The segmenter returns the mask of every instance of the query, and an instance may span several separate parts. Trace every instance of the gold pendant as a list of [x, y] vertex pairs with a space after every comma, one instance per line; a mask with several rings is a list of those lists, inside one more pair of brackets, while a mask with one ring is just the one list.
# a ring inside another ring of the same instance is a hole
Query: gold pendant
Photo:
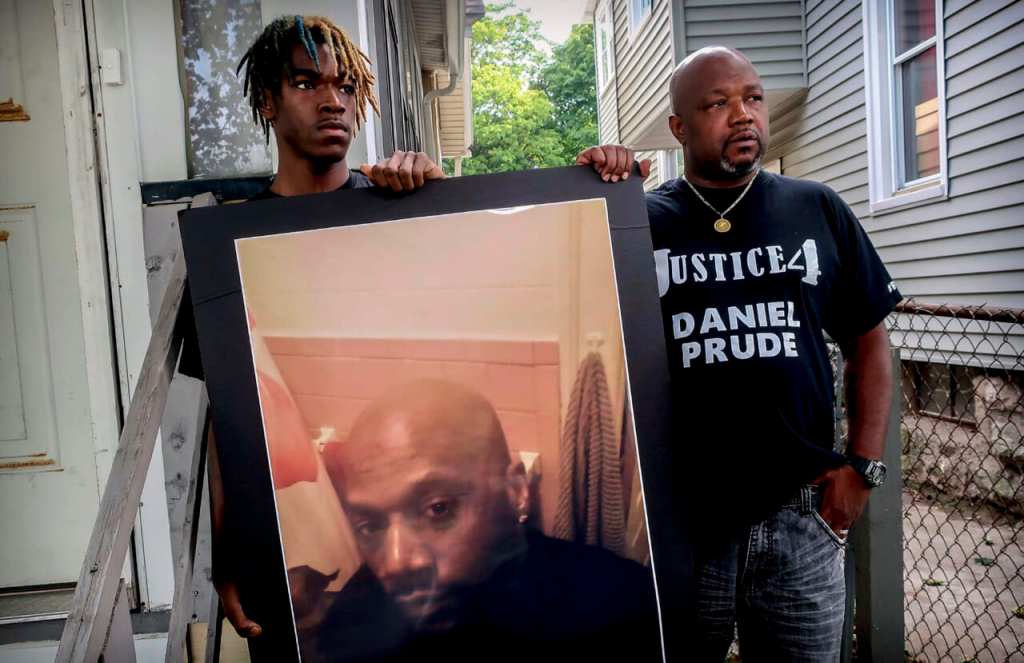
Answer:
[[728, 220], [723, 217], [714, 222], [714, 230], [720, 233], [724, 233], [728, 232], [731, 228], [731, 224]]

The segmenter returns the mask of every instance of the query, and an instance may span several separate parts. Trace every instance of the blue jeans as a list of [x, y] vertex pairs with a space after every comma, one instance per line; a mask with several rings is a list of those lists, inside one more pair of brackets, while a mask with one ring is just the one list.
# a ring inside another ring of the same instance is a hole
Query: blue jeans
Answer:
[[809, 486], [801, 489], [799, 496], [762, 522], [745, 529], [731, 539], [713, 542], [700, 540], [695, 545], [698, 623], [697, 662], [722, 663], [734, 636], [734, 627], [738, 629], [742, 663], [785, 662], [827, 663], [839, 660], [845, 605], [845, 540], [836, 535], [818, 514], [818, 490]]

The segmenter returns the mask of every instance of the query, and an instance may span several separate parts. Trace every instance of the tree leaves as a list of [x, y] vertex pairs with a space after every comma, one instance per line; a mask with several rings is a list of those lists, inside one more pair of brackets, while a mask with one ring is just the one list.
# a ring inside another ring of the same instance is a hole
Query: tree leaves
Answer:
[[576, 25], [564, 44], [554, 46], [549, 53], [541, 47], [549, 42], [539, 33], [539, 23], [508, 3], [487, 6], [487, 16], [473, 24], [472, 63], [474, 130], [473, 155], [464, 161], [463, 174], [472, 174], [571, 165], [581, 150], [597, 142], [596, 101], [592, 25]]

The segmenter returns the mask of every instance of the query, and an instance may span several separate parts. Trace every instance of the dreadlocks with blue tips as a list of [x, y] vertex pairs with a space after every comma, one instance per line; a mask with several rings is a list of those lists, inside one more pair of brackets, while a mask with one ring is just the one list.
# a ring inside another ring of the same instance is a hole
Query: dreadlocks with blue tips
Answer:
[[248, 98], [254, 122], [262, 128], [269, 143], [270, 122], [260, 114], [260, 109], [265, 107], [268, 93], [279, 97], [284, 78], [292, 80], [291, 58], [294, 46], [301, 45], [314, 64], [317, 71], [321, 68], [318, 45], [324, 45], [340, 71], [348, 74], [355, 89], [356, 115], [356, 130], [365, 122], [367, 102], [379, 114], [379, 104], [372, 87], [375, 81], [368, 56], [359, 49], [342, 29], [328, 19], [320, 16], [280, 17], [269, 24], [240, 60], [236, 73], [240, 73], [244, 68], [244, 93]]

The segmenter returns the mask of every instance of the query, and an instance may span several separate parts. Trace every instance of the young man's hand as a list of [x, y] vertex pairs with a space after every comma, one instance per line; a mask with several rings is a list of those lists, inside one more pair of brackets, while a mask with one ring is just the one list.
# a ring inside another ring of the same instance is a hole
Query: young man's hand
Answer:
[[[635, 160], [633, 151], [621, 145], [602, 145], [588, 148], [579, 154], [576, 161], [577, 165], [591, 165], [604, 181], [616, 182], [628, 179], [633, 167]], [[650, 159], [645, 159], [638, 162], [641, 177], [646, 178], [650, 171]]]
[[410, 152], [396, 151], [390, 158], [381, 161], [375, 165], [364, 164], [360, 166], [360, 171], [370, 179], [376, 187], [389, 188], [395, 192], [408, 192], [422, 187], [425, 181], [446, 178], [441, 168], [436, 164], [423, 152]]
[[240, 637], [245, 638], [255, 638], [262, 634], [262, 627], [247, 617], [242, 608], [237, 588], [233, 582], [224, 581], [215, 584], [225, 615]]

